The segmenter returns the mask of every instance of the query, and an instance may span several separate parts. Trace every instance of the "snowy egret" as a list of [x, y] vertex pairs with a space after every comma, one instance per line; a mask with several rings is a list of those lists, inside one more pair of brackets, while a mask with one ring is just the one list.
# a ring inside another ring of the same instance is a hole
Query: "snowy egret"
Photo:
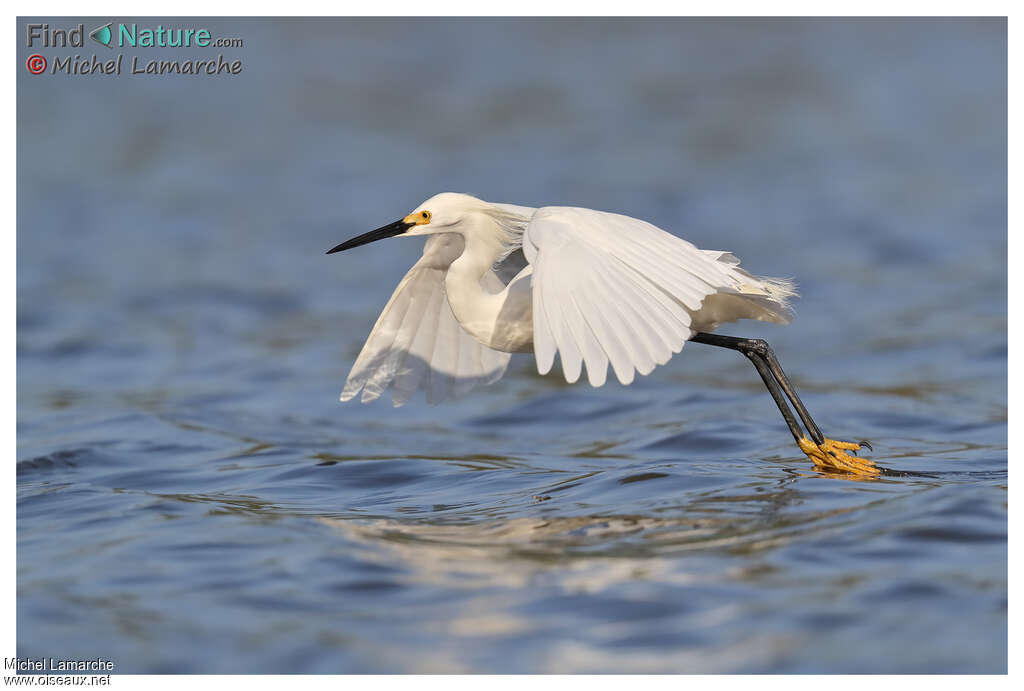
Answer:
[[[400, 282], [374, 326], [347, 379], [340, 400], [348, 401], [362, 391], [362, 402], [373, 401], [390, 387], [395, 407], [422, 388], [431, 404], [502, 377], [513, 352], [534, 352], [539, 374], [550, 372], [557, 352], [567, 382], [579, 379], [584, 362], [591, 386], [604, 385], [609, 363], [622, 385], [631, 383], [636, 372], [645, 375], [677, 353], [688, 340], [738, 351], [752, 361], [780, 410], [800, 449], [818, 466], [867, 476], [881, 472], [870, 460], [856, 456], [856, 450], [869, 444], [830, 440], [821, 434], [766, 341], [709, 333], [723, 323], [745, 318], [784, 324], [792, 318], [788, 300], [796, 293], [790, 281], [755, 276], [742, 269], [730, 252], [703, 250], [646, 222], [618, 214], [571, 207], [534, 208], [484, 201], [465, 194], [443, 193], [430, 198], [404, 218], [335, 246], [327, 255], [390, 237], [428, 236], [422, 256]], [[806, 435], [787, 403], [788, 398], [806, 429]]]

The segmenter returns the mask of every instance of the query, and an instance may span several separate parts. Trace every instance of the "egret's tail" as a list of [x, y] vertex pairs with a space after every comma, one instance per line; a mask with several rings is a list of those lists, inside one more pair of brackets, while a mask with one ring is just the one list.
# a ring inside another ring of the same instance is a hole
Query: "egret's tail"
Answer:
[[741, 293], [745, 295], [752, 295], [765, 298], [762, 302], [773, 304], [779, 313], [786, 316], [786, 323], [793, 317], [793, 309], [790, 302], [792, 298], [798, 297], [798, 292], [795, 283], [790, 279], [770, 277], [756, 277], [757, 284], [750, 290], [741, 289]]
[[746, 318], [787, 325], [795, 315], [790, 301], [799, 295], [795, 283], [790, 279], [754, 276], [739, 266], [739, 261], [732, 253], [716, 251], [704, 251], [728, 266], [734, 282], [730, 289], [707, 296], [698, 311], [693, 313], [693, 329], [699, 331], [709, 331], [724, 323]]

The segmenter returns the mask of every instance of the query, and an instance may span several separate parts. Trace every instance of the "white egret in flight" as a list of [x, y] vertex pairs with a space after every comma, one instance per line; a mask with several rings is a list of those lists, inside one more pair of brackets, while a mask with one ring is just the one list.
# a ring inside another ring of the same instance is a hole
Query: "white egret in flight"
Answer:
[[[558, 352], [564, 377], [571, 383], [579, 379], [584, 362], [591, 386], [604, 385], [609, 364], [623, 385], [665, 363], [689, 341], [737, 350], [751, 360], [773, 397], [801, 450], [818, 466], [863, 475], [877, 475], [880, 471], [870, 460], [856, 456], [856, 450], [869, 444], [830, 440], [821, 434], [766, 341], [709, 333], [723, 323], [744, 318], [786, 324], [792, 316], [787, 300], [796, 293], [789, 281], [753, 276], [729, 252], [703, 250], [646, 222], [618, 214], [571, 207], [534, 208], [486, 202], [465, 194], [441, 193], [429, 199], [404, 218], [335, 246], [328, 255], [389, 237], [428, 236], [422, 256], [400, 282], [374, 326], [347, 379], [341, 398], [344, 402], [362, 392], [362, 402], [374, 401], [389, 387], [396, 407], [422, 388], [431, 404], [502, 377], [512, 352], [534, 352], [539, 373], [548, 374]], [[787, 403], [787, 397], [806, 429], [805, 434]]]

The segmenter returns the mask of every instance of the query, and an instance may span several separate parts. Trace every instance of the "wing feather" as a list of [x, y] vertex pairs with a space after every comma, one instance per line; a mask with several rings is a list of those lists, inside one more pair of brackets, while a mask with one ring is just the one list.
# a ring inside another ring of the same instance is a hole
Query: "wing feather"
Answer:
[[580, 308], [580, 303], [575, 292], [569, 291], [572, 306], [582, 323], [582, 329], [579, 335], [582, 354], [587, 369], [588, 381], [594, 387], [602, 386], [606, 381], [608, 361], [608, 357], [587, 317], [586, 312]]
[[578, 345], [585, 327], [573, 300], [565, 300], [555, 305], [553, 309], [545, 305], [545, 314], [551, 315], [553, 311], [561, 316], [561, 321], [556, 327], [558, 331], [558, 344], [564, 376], [569, 383], [575, 383], [579, 378], [582, 372], [583, 362], [583, 355]]
[[636, 356], [629, 350], [626, 330], [622, 324], [617, 324], [610, 318], [610, 302], [616, 299], [607, 294], [604, 283], [592, 273], [588, 277], [587, 283], [588, 289], [579, 296], [586, 306], [585, 318], [593, 332], [598, 344], [605, 353], [619, 381], [625, 385], [633, 381]]
[[[606, 285], [600, 284], [595, 292], [603, 301], [607, 309], [607, 320], [627, 327], [620, 330], [624, 344], [630, 354], [628, 379], [632, 379], [632, 368], [642, 375], [649, 374], [654, 368], [661, 352], [667, 349], [658, 334], [652, 327], [646, 304], [630, 282], [622, 282], [618, 296], [612, 295]], [[632, 308], [624, 308], [620, 302], [627, 302]]]
[[446, 300], [443, 290], [434, 290], [432, 286], [427, 286], [430, 290], [426, 295], [426, 300], [415, 327], [411, 330], [412, 338], [408, 351], [401, 354], [402, 364], [397, 370], [392, 386], [392, 403], [397, 406], [404, 405], [418, 389], [423, 388], [429, 397], [430, 391], [431, 362], [438, 329], [439, 314], [442, 301]]

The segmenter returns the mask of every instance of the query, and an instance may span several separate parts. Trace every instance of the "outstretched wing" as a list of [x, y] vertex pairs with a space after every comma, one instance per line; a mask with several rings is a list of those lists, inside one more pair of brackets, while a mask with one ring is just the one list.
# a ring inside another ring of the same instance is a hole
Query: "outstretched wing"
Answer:
[[721, 291], [738, 292], [737, 273], [728, 262], [710, 261], [704, 251], [643, 221], [625, 216], [579, 208], [545, 207], [535, 212], [524, 234], [523, 251], [533, 268], [532, 288], [535, 356], [540, 374], [549, 372], [558, 351], [567, 382], [577, 381], [584, 361], [592, 386], [604, 385], [609, 362], [621, 384], [631, 384], [635, 371], [645, 375], [680, 351], [692, 334], [692, 317], [707, 296]]
[[[404, 277], [384, 308], [351, 371], [340, 397], [342, 401], [351, 400], [362, 390], [361, 402], [376, 400], [389, 387], [392, 391], [392, 402], [396, 407], [405, 404], [417, 390], [424, 389], [428, 402], [432, 404], [466, 391], [479, 384], [491, 384], [504, 374], [510, 358], [509, 354], [489, 349], [478, 342], [460, 326], [449, 305], [445, 291], [444, 278], [449, 266], [463, 252], [464, 242], [460, 234], [449, 233], [428, 236], [423, 255]], [[488, 280], [499, 281], [497, 277], [488, 276]]]

